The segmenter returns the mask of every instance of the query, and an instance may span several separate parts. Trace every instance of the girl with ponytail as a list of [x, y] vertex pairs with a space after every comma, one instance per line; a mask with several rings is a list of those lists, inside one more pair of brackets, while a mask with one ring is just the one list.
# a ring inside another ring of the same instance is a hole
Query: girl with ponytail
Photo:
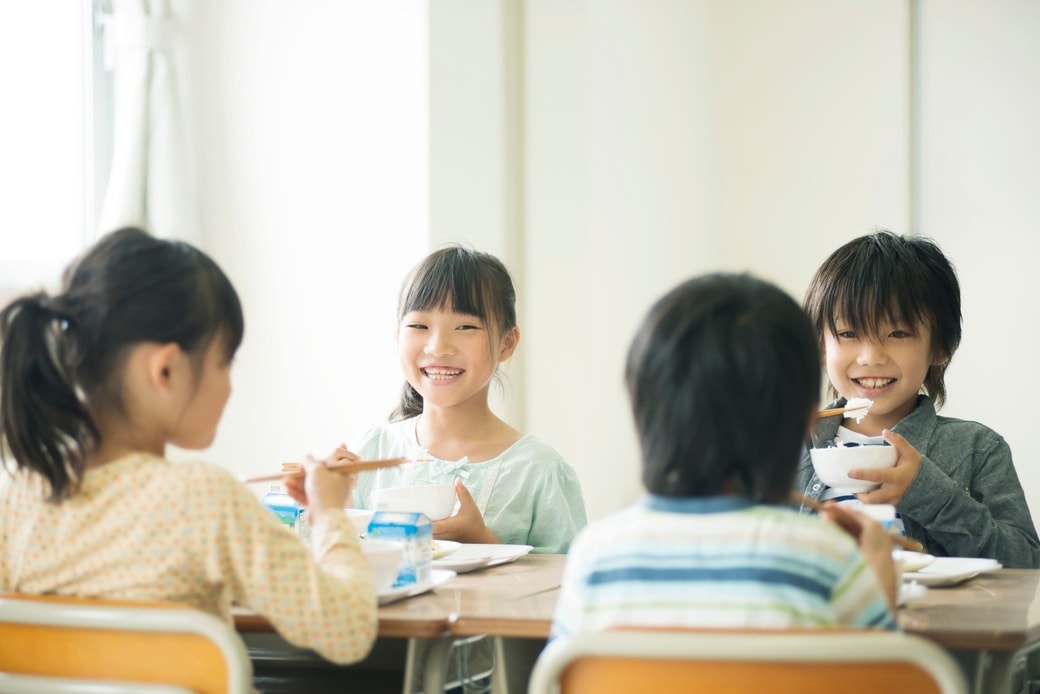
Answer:
[[127, 227], [103, 237], [66, 271], [58, 294], [34, 293], [15, 300], [0, 311], [0, 432], [4, 443], [0, 487], [0, 591], [126, 600], [183, 602], [228, 620], [233, 602], [263, 614], [290, 643], [315, 650], [333, 662], [354, 662], [366, 656], [376, 636], [376, 601], [371, 571], [343, 508], [348, 504], [353, 480], [329, 470], [323, 463], [349, 454], [339, 451], [322, 462], [308, 461], [304, 481], [293, 480], [289, 492], [306, 505], [313, 524], [313, 553], [226, 469], [202, 462], [170, 463], [164, 455], [168, 444], [196, 451], [210, 446], [230, 392], [231, 361], [244, 336], [243, 314], [236, 291], [216, 263], [196, 248]]

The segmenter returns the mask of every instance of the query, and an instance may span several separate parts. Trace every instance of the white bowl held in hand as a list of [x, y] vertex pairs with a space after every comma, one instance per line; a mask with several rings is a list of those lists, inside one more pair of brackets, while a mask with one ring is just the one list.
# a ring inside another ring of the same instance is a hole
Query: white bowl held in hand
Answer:
[[375, 511], [367, 509], [362, 509], [346, 508], [345, 511], [355, 528], [358, 536], [362, 536], [366, 535], [369, 524]]
[[895, 463], [897, 456], [895, 447], [888, 445], [859, 445], [861, 446], [817, 448], [810, 449], [811, 459], [817, 475], [825, 484], [836, 489], [853, 492], [863, 492], [875, 489], [881, 485], [871, 482], [849, 478], [846, 473], [852, 469], [879, 469], [892, 467]]
[[404, 554], [404, 546], [401, 542], [386, 540], [361, 540], [361, 548], [372, 569], [376, 592], [380, 593], [385, 591], [391, 587], [398, 575]]
[[444, 519], [451, 515], [456, 501], [456, 496], [453, 483], [389, 488], [371, 491], [371, 505], [376, 511], [422, 512], [432, 521]]

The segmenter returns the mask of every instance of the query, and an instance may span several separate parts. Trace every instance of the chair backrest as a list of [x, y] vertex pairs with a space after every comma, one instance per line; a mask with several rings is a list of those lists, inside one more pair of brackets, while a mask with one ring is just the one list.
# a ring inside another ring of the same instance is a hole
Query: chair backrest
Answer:
[[176, 603], [149, 603], [0, 593], [0, 693], [9, 694], [24, 692], [192, 692], [196, 694], [240, 694], [252, 691], [252, 666], [242, 642], [232, 626], [207, 613]]
[[711, 692], [715, 694], [747, 694], [764, 692], [807, 694], [966, 694], [965, 677], [949, 654], [924, 638], [900, 633], [859, 630], [830, 631], [821, 629], [794, 631], [618, 631], [585, 633], [552, 641], [540, 655], [530, 678], [529, 694], [610, 694], [614, 692]]

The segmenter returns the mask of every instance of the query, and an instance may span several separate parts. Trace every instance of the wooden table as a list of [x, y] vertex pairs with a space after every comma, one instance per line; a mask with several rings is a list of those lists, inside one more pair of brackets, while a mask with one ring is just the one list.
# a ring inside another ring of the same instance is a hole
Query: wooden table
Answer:
[[900, 609], [899, 622], [904, 631], [924, 636], [950, 650], [974, 658], [973, 691], [985, 694], [1011, 691], [1016, 660], [1021, 661], [1023, 670], [1035, 677], [1040, 671], [1040, 570], [1003, 569], [980, 575], [954, 587], [931, 587], [924, 597]]
[[[565, 555], [529, 555], [509, 564], [459, 575], [431, 592], [379, 608], [379, 636], [411, 638], [409, 654], [418, 642], [425, 642], [424, 671], [427, 692], [438, 691], [443, 682], [447, 651], [455, 638], [482, 634], [502, 638], [534, 639], [540, 642], [548, 637], [565, 560]], [[954, 652], [969, 654], [975, 661], [973, 690], [982, 694], [1008, 691], [1017, 660], [1040, 659], [1040, 570], [1002, 570], [979, 576], [954, 587], [932, 587], [925, 596], [899, 610], [899, 624], [906, 632], [921, 635]], [[238, 612], [235, 625], [242, 631], [271, 628], [262, 619]], [[1034, 674], [1040, 671], [1040, 662], [1029, 661], [1024, 666]], [[412, 667], [420, 658], [408, 657]]]
[[[422, 642], [410, 640], [405, 693], [411, 694], [412, 668], [423, 662], [424, 692], [442, 691], [446, 674], [447, 656], [455, 639], [481, 635], [492, 636], [497, 659], [492, 678], [492, 691], [496, 693], [526, 691], [526, 682], [532, 665], [549, 633], [566, 557], [562, 555], [527, 555], [512, 563], [459, 575], [432, 593], [411, 599], [426, 607], [435, 606], [448, 615], [447, 631], [439, 640]], [[395, 607], [408, 608], [405, 603], [380, 608], [380, 625], [382, 630], [382, 619], [396, 614]]]
[[[405, 694], [410, 693], [414, 670], [421, 667], [426, 692], [442, 692], [451, 645], [458, 638], [479, 635], [496, 637], [495, 647], [501, 663], [509, 659], [503, 637], [544, 640], [548, 635], [565, 560], [565, 555], [528, 555], [510, 563], [459, 575], [430, 592], [380, 607], [378, 633], [381, 638], [409, 638], [405, 677]], [[244, 633], [274, 631], [267, 619], [246, 610], [236, 609], [233, 613], [237, 630]], [[499, 691], [509, 689], [507, 667], [496, 667], [494, 688]]]

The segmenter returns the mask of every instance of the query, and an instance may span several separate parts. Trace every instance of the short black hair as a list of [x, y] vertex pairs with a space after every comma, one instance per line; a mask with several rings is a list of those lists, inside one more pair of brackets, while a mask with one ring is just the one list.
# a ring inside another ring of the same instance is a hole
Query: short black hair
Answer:
[[628, 352], [625, 379], [642, 452], [643, 480], [650, 493], [673, 497], [701, 497], [737, 492], [758, 502], [779, 503], [788, 500], [801, 450], [819, 395], [821, 376], [819, 349], [811, 324], [797, 302], [773, 284], [746, 274], [716, 273], [687, 280], [656, 301], [643, 321]]
[[[842, 320], [853, 330], [863, 335], [878, 336], [884, 323], [902, 320], [914, 325], [927, 325], [931, 331], [931, 357], [938, 362], [929, 368], [923, 385], [938, 409], [946, 397], [945, 372], [961, 340], [961, 301], [959, 283], [953, 266], [933, 240], [922, 237], [896, 235], [886, 229], [856, 238], [834, 251], [817, 270], [808, 287], [803, 304], [815, 328], [822, 349], [826, 333], [837, 336], [837, 320]], [[831, 398], [839, 395], [832, 384], [829, 389]]]

